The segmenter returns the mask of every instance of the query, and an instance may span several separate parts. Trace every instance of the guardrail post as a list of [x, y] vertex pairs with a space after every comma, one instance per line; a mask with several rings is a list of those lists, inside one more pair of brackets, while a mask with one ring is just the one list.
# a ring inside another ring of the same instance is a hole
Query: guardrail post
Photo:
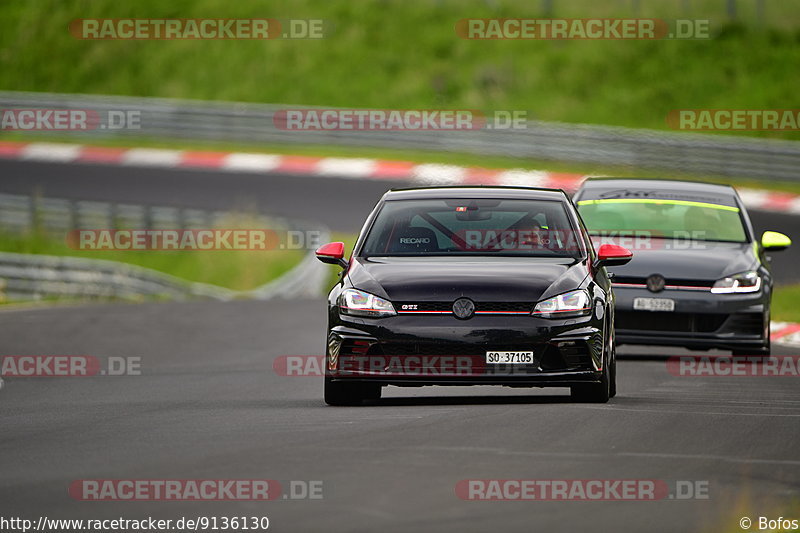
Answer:
[[737, 17], [737, 11], [736, 0], [727, 0], [727, 12], [728, 16], [731, 20], [735, 20]]
[[69, 220], [70, 230], [79, 229], [80, 225], [80, 218], [77, 203], [73, 200], [69, 200], [68, 203], [69, 216]]
[[153, 225], [152, 220], [153, 222], [152, 207], [148, 205], [143, 207], [144, 227], [148, 230], [153, 229]]

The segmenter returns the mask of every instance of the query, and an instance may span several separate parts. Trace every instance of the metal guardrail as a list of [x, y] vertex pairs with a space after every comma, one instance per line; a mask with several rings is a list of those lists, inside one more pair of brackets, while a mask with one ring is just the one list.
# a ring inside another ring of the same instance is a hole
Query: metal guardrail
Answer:
[[0, 252], [0, 294], [11, 300], [37, 300], [51, 298], [135, 300], [149, 297], [175, 300], [200, 299], [228, 300], [248, 298], [263, 300], [279, 298], [308, 297], [319, 297], [328, 276], [328, 270], [309, 252], [300, 263], [284, 275], [266, 284], [249, 291], [238, 291], [203, 283], [191, 282], [150, 269], [113, 261], [57, 256]]
[[[227, 300], [242, 298], [264, 299], [319, 296], [328, 277], [328, 269], [316, 260], [313, 250], [309, 250], [301, 262], [284, 275], [266, 284], [249, 291], [238, 291], [203, 283], [191, 282], [154, 270], [120, 262], [83, 258], [0, 252], [0, 296], [14, 300], [58, 298], [139, 300], [148, 296], [182, 300], [196, 298]], [[33, 230], [63, 237], [72, 229], [206, 229], [218, 227], [237, 216], [227, 212], [166, 207], [79, 201], [6, 194], [0, 194], [0, 230], [14, 234]], [[328, 230], [309, 223], [259, 215], [253, 218], [259, 227], [297, 231], [314, 230], [323, 242], [328, 239]]]
[[[155, 206], [61, 199], [0, 193], [0, 229], [14, 233], [35, 229], [49, 233], [60, 233], [73, 229], [102, 229], [125, 228], [148, 229], [156, 228], [163, 229], [175, 228], [192, 229], [202, 229], [215, 227], [231, 216], [228, 212], [160, 206]], [[261, 220], [272, 227], [288, 227], [288, 222], [283, 219], [265, 220]]]
[[741, 137], [535, 121], [528, 121], [525, 129], [488, 129], [461, 131], [289, 131], [276, 127], [273, 121], [276, 112], [287, 108], [276, 105], [45, 93], [0, 92], [0, 108], [89, 109], [103, 113], [111, 110], [139, 112], [141, 129], [101, 129], [77, 132], [62, 131], [66, 137], [141, 137], [256, 142], [275, 144], [308, 144], [379, 147], [445, 151], [586, 163], [628, 166], [645, 169], [775, 180], [800, 180], [800, 142]]
[[0, 279], [5, 280], [5, 290], [7, 298], [13, 300], [23, 300], [49, 298], [102, 299], [136, 300], [145, 297], [162, 297], [172, 299], [186, 299], [195, 297], [225, 300], [231, 298], [232, 291], [206, 284], [193, 283], [149, 269], [112, 261], [56, 256], [0, 252]]

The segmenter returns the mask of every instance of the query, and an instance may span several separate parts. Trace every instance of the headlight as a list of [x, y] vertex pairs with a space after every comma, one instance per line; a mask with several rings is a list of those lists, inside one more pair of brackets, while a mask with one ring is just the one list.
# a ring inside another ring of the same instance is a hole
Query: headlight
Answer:
[[541, 301], [536, 304], [532, 313], [535, 316], [546, 318], [566, 318], [587, 315], [591, 313], [590, 298], [586, 290], [575, 290]]
[[761, 279], [757, 272], [753, 271], [748, 271], [718, 280], [715, 283], [711, 290], [712, 293], [747, 293], [758, 292], [761, 287]]
[[363, 291], [355, 289], [345, 289], [339, 297], [339, 304], [340, 312], [347, 315], [377, 318], [396, 315], [396, 312], [391, 302], [384, 299]]

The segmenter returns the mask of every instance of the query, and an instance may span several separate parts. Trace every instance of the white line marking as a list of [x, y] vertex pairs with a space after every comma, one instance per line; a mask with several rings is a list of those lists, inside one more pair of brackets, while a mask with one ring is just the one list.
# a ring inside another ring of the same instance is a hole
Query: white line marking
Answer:
[[458, 185], [463, 183], [467, 172], [466, 168], [454, 165], [434, 164], [420, 164], [411, 169], [412, 181], [422, 184], [431, 185]]
[[82, 145], [77, 145], [50, 143], [40, 143], [31, 143], [24, 147], [22, 151], [22, 159], [27, 160], [61, 162], [71, 162], [78, 158], [83, 147]]
[[246, 172], [267, 172], [275, 169], [281, 164], [282, 157], [278, 155], [264, 154], [236, 153], [231, 153], [224, 158], [220, 168], [228, 170]]
[[753, 189], [736, 189], [739, 195], [746, 207], [756, 209], [762, 209], [768, 207], [768, 201], [769, 193], [768, 191]]
[[350, 178], [364, 178], [372, 176], [375, 173], [377, 161], [373, 159], [345, 158], [324, 158], [317, 164], [317, 171], [319, 175], [326, 176], [332, 176]]
[[499, 185], [514, 186], [526, 186], [537, 187], [546, 186], [549, 178], [549, 173], [542, 171], [535, 171], [520, 169], [513, 169], [500, 173], [497, 177], [497, 181]]
[[171, 167], [176, 166], [180, 163], [182, 155], [182, 151], [176, 150], [153, 149], [147, 148], [137, 148], [129, 150], [124, 153], [121, 161], [123, 165], [157, 167]]

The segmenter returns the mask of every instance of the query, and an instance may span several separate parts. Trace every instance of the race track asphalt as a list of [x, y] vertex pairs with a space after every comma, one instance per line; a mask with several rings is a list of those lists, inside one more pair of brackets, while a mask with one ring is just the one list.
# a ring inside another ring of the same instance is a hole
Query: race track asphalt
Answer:
[[[140, 357], [141, 375], [56, 378], [8, 378], [0, 395], [0, 455], [3, 459], [0, 494], [4, 516], [64, 518], [177, 518], [181, 516], [269, 516], [274, 531], [303, 531], [722, 531], [722, 525], [736, 524], [745, 509], [767, 514], [800, 495], [800, 390], [794, 377], [680, 377], [669, 373], [663, 355], [677, 352], [624, 347], [628, 357], [619, 361], [619, 395], [607, 405], [570, 404], [566, 389], [444, 388], [390, 389], [376, 405], [347, 408], [325, 407], [320, 377], [278, 375], [272, 361], [282, 355], [322, 354], [325, 316], [323, 301], [241, 301], [114, 305], [1, 311], [3, 354], [86, 354], [98, 357]], [[69, 497], [68, 486], [79, 479], [264, 479], [323, 482], [323, 499], [261, 502], [81, 502]], [[463, 501], [455, 495], [456, 482], [467, 479], [663, 479], [673, 490], [678, 481], [707, 484], [710, 499], [608, 502]]]
[[[680, 377], [667, 371], [666, 356], [686, 351], [623, 346], [618, 371], [619, 395], [605, 405], [571, 404], [566, 389], [446, 388], [388, 389], [381, 401], [364, 407], [330, 408], [322, 403], [322, 379], [317, 376], [284, 376], [272, 368], [276, 357], [323, 354], [326, 310], [321, 300], [110, 304], [28, 309], [0, 308], [0, 355], [92, 355], [103, 361], [110, 357], [140, 358], [141, 375], [81, 377], [7, 378], [0, 394], [0, 516], [32, 518], [147, 518], [268, 516], [274, 531], [598, 531], [643, 532], [736, 531], [743, 513], [779, 514], [800, 498], [800, 391], [796, 377]], [[354, 232], [385, 189], [403, 183], [327, 178], [0, 161], [0, 192], [39, 193], [45, 196], [206, 208], [228, 208], [256, 204], [267, 212], [319, 221], [337, 230]], [[278, 480], [286, 490], [290, 481], [322, 481], [323, 499], [284, 499], [268, 502], [82, 502], [69, 496], [69, 484], [80, 479], [266, 479]], [[674, 491], [678, 482], [708, 487], [709, 499], [590, 502], [518, 502], [464, 501], [455, 494], [456, 483], [468, 479], [661, 479]], [[752, 211], [757, 226], [797, 235], [798, 217]], [[774, 259], [778, 282], [799, 281], [796, 248]], [[797, 351], [777, 347], [776, 354], [789, 355]]]

